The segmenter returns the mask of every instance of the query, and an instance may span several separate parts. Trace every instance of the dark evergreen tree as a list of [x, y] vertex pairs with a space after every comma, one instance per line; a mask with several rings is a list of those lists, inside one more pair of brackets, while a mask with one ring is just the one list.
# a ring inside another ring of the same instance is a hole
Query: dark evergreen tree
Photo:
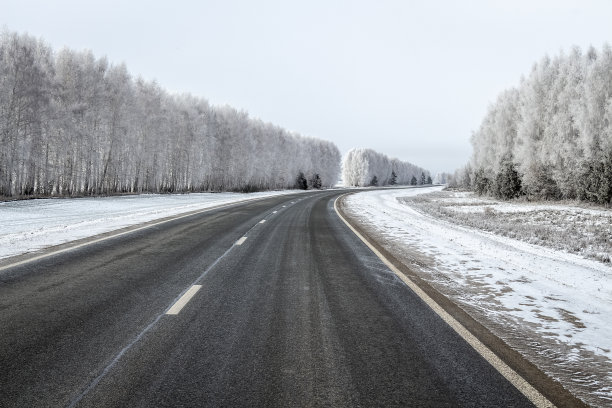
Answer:
[[310, 180], [310, 187], [313, 189], [321, 189], [322, 184], [321, 181], [320, 177], [318, 173], [315, 173]]
[[412, 176], [411, 180], [410, 185], [414, 185], [413, 186], [417, 185], [417, 180], [415, 176]]
[[374, 175], [370, 183], [371, 186], [378, 186], [378, 179], [376, 175]]
[[426, 184], [431, 185], [432, 183], [431, 175], [430, 177], [428, 174]]
[[424, 173], [425, 172], [421, 172], [421, 174], [419, 182], [420, 185], [424, 185], [426, 182], [426, 177]]
[[521, 193], [521, 179], [515, 165], [509, 157], [503, 160], [500, 170], [495, 179], [495, 193], [496, 197], [504, 199], [509, 199], [518, 197]]
[[577, 194], [578, 198], [582, 200], [587, 200], [603, 204], [609, 204], [612, 199], [612, 152], [609, 152], [598, 159], [591, 160], [584, 163], [578, 179]]
[[308, 187], [307, 179], [306, 178], [302, 172], [300, 172], [297, 177], [296, 180], [295, 186], [297, 189], [301, 189], [306, 190]]
[[390, 180], [389, 184], [392, 185], [396, 185], [397, 183], [397, 173], [396, 175], [395, 171], [392, 171]]
[[609, 150], [605, 156], [604, 154], [603, 161], [602, 172], [600, 176], [599, 192], [598, 201], [603, 204], [612, 204], [612, 150]]

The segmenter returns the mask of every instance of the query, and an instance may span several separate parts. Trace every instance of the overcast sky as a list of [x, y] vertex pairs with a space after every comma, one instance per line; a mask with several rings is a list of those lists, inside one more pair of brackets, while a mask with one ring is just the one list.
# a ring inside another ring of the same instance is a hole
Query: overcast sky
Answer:
[[335, 142], [343, 154], [353, 147], [367, 147], [435, 171], [452, 171], [466, 162], [472, 150], [468, 139], [499, 92], [517, 83], [544, 54], [554, 55], [575, 45], [584, 48], [612, 41], [612, 1], [539, 1], [535, 0], [491, 1], [348, 1], [318, 0], [298, 1], [171, 1], [3, 0], [0, 9], [0, 27], [42, 38], [55, 48], [91, 49], [97, 57], [106, 55], [112, 63], [125, 62], [131, 74], [156, 81], [171, 92], [187, 92], [206, 98], [214, 105], [227, 104], [290, 130]]

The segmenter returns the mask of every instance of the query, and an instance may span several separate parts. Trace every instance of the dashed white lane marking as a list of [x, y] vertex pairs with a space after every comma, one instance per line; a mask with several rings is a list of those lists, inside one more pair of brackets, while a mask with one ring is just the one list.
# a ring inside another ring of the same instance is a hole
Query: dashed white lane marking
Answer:
[[284, 208], [286, 208], [286, 205], [281, 206]]
[[248, 237], [244, 236], [242, 237], [238, 240], [236, 241], [235, 245], [242, 245], [245, 241], [247, 238]]
[[339, 217], [358, 238], [374, 252], [387, 266], [394, 273], [461, 337], [524, 395], [538, 408], [556, 407], [550, 401], [488, 348], [474, 335], [445, 310], [422, 289], [396, 267], [348, 222], [340, 213], [338, 209], [338, 201], [341, 196], [334, 201], [334, 209]]
[[166, 313], [168, 315], [177, 315], [182, 309], [189, 301], [200, 289], [203, 285], [193, 285], [182, 295]]
[[273, 211], [273, 214], [275, 214], [279, 211]]
[[265, 218], [264, 220], [262, 220], [258, 223], [261, 224], [262, 224], [266, 222]]
[[[166, 312], [162, 312], [127, 345], [116, 355], [113, 359], [100, 373], [79, 395], [74, 398], [68, 406], [68, 408], [74, 408], [90, 391], [96, 387], [99, 383], [113, 368], [121, 359], [126, 352], [128, 351], [146, 335], [166, 314]], [[192, 283], [188, 290], [190, 290], [194, 287], [199, 287], [193, 290], [197, 291], [202, 285], [196, 285], [200, 281], [223, 259], [231, 252], [235, 245], [232, 245], [218, 258], [199, 276]], [[184, 292], [179, 298], [174, 300], [172, 308], [184, 295]]]

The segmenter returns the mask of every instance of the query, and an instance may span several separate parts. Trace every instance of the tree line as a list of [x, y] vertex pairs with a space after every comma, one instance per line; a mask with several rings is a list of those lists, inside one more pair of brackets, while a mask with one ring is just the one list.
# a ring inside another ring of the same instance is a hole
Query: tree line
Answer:
[[0, 196], [98, 195], [103, 194], [153, 192], [235, 191], [295, 188], [300, 174], [306, 181], [306, 188], [333, 186], [339, 177], [341, 154], [333, 143], [300, 135], [251, 117], [245, 112], [229, 107], [212, 106], [205, 100], [188, 94], [176, 95], [168, 93], [156, 83], [132, 77], [124, 64], [110, 64], [105, 57], [97, 58], [89, 51], [79, 52], [67, 49], [55, 52], [41, 40], [25, 35], [5, 31], [0, 34]]
[[394, 158], [392, 159], [383, 154], [367, 148], [354, 148], [349, 151], [343, 159], [342, 168], [343, 181], [346, 186], [369, 186], [400, 185], [420, 185], [432, 183], [431, 177], [428, 171], [408, 162], [404, 162]]
[[612, 202], [612, 48], [606, 43], [599, 52], [591, 46], [586, 52], [575, 46], [567, 56], [563, 53], [552, 58], [545, 57], [533, 67], [528, 77], [521, 79], [519, 86], [502, 92], [490, 107], [478, 130], [472, 136], [473, 155], [469, 163], [454, 174], [451, 185], [473, 189], [478, 193], [506, 199], [522, 196], [538, 199], [576, 199], [608, 204]]

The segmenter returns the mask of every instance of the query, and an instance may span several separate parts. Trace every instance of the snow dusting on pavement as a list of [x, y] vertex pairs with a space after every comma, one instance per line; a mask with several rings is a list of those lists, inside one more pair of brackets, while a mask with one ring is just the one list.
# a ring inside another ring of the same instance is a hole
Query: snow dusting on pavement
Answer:
[[453, 299], [475, 318], [545, 371], [562, 382], [568, 389], [591, 405], [604, 406], [612, 404], [612, 269], [609, 265], [570, 254], [440, 220], [419, 211], [398, 198], [439, 191], [441, 187], [369, 191], [351, 195], [345, 200], [346, 212], [356, 220], [375, 238], [444, 294]]
[[89, 198], [67, 199], [43, 199], [0, 202], [0, 259], [35, 251], [48, 247], [166, 217], [225, 204], [277, 195], [296, 193], [296, 190], [253, 193], [213, 193], [167, 194], [162, 195], [154, 194]]

